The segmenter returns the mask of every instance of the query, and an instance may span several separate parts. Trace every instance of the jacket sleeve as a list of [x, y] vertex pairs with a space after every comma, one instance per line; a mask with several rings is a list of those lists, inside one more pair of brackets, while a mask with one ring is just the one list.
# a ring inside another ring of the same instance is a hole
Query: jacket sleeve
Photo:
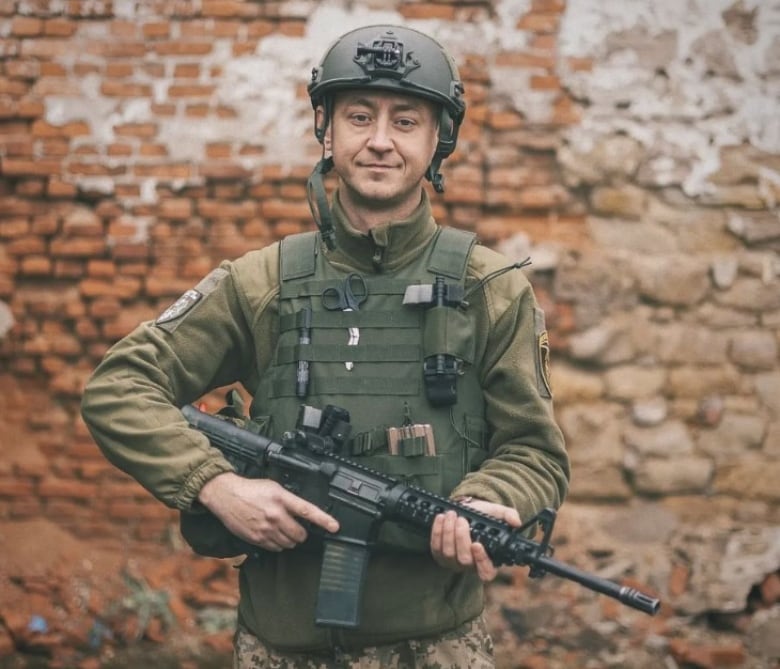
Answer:
[[562, 432], [555, 421], [546, 364], [544, 317], [528, 281], [520, 272], [514, 271], [486, 282], [481, 291], [481, 298], [474, 298], [473, 305], [478, 310], [481, 380], [485, 401], [486, 418], [490, 429], [489, 455], [476, 472], [468, 474], [453, 492], [453, 496], [471, 496], [517, 508], [522, 519], [528, 519], [546, 506], [559, 507], [567, 493], [570, 470]]
[[250, 322], [251, 309], [244, 294], [237, 286], [239, 279], [235, 263], [224, 263], [155, 321], [144, 323], [110, 349], [87, 383], [82, 400], [82, 416], [94, 439], [108, 460], [131, 476], [166, 505], [183, 510], [189, 510], [203, 485], [213, 477], [232, 468], [217, 449], [210, 446], [205, 436], [189, 428], [179, 409], [213, 389], [238, 381], [246, 386], [257, 375], [256, 352]]

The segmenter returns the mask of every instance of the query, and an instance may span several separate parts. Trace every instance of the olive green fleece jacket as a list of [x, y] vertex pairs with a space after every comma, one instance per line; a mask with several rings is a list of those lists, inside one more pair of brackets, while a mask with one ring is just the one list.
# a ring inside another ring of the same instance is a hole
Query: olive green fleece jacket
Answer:
[[[182, 304], [182, 313], [142, 324], [109, 351], [87, 384], [81, 412], [93, 436], [108, 459], [139, 482], [166, 505], [185, 511], [191, 510], [204, 483], [232, 467], [202, 434], [188, 428], [178, 408], [196, 400], [211, 389], [239, 382], [252, 393], [272, 359], [278, 334], [279, 246], [274, 244], [222, 265], [202, 281]], [[469, 297], [470, 309], [478, 309], [475, 361], [484, 395], [486, 419], [490, 428], [489, 455], [477, 471], [467, 474], [452, 496], [469, 495], [516, 508], [522, 518], [529, 518], [545, 506], [559, 507], [568, 488], [569, 466], [561, 432], [555, 423], [540, 346], [544, 322], [528, 280], [516, 269], [491, 278]], [[473, 574], [452, 573], [437, 566], [429, 555], [372, 555], [365, 590], [361, 629], [335, 632], [314, 627], [312, 617], [320, 557], [309, 552], [294, 550], [247, 562], [241, 571], [240, 621], [266, 643], [282, 648], [313, 651], [335, 645], [355, 648], [444, 632], [479, 614], [483, 604], [481, 586]], [[332, 213], [336, 227], [337, 249], [320, 249], [334, 266], [367, 274], [396, 271], [425, 250], [438, 230], [426, 195], [410, 219], [392, 222], [362, 234], [349, 224], [336, 196]], [[511, 263], [505, 257], [478, 245], [470, 256], [466, 278], [471, 286]], [[296, 575], [296, 592], [270, 591], [277, 582], [288, 582], [291, 569]]]

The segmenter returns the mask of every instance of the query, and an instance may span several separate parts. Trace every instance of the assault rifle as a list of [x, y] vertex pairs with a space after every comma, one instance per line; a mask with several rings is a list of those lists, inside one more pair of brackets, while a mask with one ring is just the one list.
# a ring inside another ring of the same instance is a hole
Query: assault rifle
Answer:
[[[181, 411], [190, 425], [207, 436], [212, 445], [222, 451], [242, 474], [272, 478], [292, 492], [325, 510], [339, 521], [340, 529], [335, 535], [322, 531], [324, 550], [314, 622], [320, 625], [350, 628], [359, 626], [360, 601], [370, 550], [384, 521], [394, 521], [428, 535], [436, 515], [452, 509], [469, 522], [472, 540], [482, 544], [495, 565], [529, 566], [532, 579], [550, 573], [577, 582], [589, 589], [604, 594], [640, 611], [653, 615], [660, 609], [659, 600], [637, 590], [588, 573], [553, 559], [550, 540], [556, 516], [554, 509], [545, 509], [518, 528], [475, 510], [368, 468], [336, 453], [350, 435], [349, 414], [342, 409], [330, 406], [322, 410], [302, 405], [296, 430], [285, 433], [281, 444], [224, 419], [215, 417], [188, 404]], [[538, 525], [543, 529], [541, 541], [537, 542], [524, 536]]]

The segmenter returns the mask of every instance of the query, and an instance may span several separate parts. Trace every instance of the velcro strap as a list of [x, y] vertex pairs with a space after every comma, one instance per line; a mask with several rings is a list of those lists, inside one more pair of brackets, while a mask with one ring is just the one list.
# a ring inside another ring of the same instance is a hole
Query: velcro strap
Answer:
[[302, 360], [313, 362], [343, 362], [347, 361], [360, 362], [406, 362], [422, 360], [422, 351], [420, 346], [415, 344], [405, 345], [364, 345], [350, 346], [346, 344], [296, 344], [287, 346], [280, 346], [277, 355], [277, 364], [293, 363]]
[[[349, 377], [345, 376], [312, 379], [309, 388], [309, 395], [373, 395], [420, 396], [420, 379], [411, 379], [389, 378], [385, 376]], [[289, 397], [296, 396], [295, 379], [282, 374], [282, 378], [276, 378], [270, 382], [272, 397]]]
[[[351, 327], [366, 328], [396, 328], [409, 329], [418, 327], [421, 319], [420, 312], [407, 309], [400, 309], [389, 311], [375, 311], [321, 312], [317, 311], [312, 314], [311, 328], [333, 329]], [[296, 330], [301, 327], [299, 312], [293, 314], [286, 314], [280, 317], [280, 332]]]
[[[286, 284], [282, 284], [280, 291], [280, 299], [291, 299], [307, 297], [320, 297], [325, 289], [340, 285], [344, 280], [335, 279], [314, 279]], [[368, 295], [403, 295], [409, 284], [409, 280], [391, 279], [385, 277], [363, 276], [366, 284]]]
[[385, 428], [375, 428], [370, 430], [353, 436], [348, 446], [349, 454], [355, 456], [365, 455], [377, 451], [385, 451], [387, 448], [387, 432]]

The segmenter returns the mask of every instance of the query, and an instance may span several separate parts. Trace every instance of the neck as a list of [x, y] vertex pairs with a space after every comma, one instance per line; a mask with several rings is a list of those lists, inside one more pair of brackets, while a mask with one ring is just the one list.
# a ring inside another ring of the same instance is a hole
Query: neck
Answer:
[[356, 229], [362, 232], [367, 232], [374, 228], [392, 221], [403, 220], [411, 216], [420, 204], [422, 197], [422, 186], [397, 201], [383, 202], [379, 203], [361, 198], [347, 187], [343, 183], [339, 193], [340, 203], [351, 225]]

